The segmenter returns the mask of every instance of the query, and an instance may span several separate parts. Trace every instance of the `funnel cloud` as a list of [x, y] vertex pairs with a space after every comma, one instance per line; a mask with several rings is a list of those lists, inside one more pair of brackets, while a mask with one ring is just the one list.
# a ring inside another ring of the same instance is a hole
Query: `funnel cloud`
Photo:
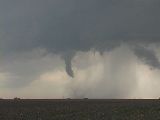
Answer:
[[72, 69], [72, 58], [74, 57], [74, 53], [72, 52], [73, 53], [68, 53], [63, 56], [63, 58], [65, 62], [65, 67], [67, 74], [73, 78], [74, 76], [74, 71]]

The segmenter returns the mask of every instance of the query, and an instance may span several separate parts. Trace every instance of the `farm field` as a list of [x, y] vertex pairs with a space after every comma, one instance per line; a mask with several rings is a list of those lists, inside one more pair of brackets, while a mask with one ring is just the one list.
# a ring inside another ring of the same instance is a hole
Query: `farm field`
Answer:
[[0, 120], [160, 120], [160, 100], [148, 99], [135, 99], [137, 100], [129, 99], [131, 100], [123, 99], [106, 99], [108, 100], [102, 99], [58, 99], [54, 100], [50, 99], [49, 100], [45, 99], [38, 99], [40, 100], [33, 99], [13, 100], [9, 100], [5, 99], [4, 100], [0, 100]]

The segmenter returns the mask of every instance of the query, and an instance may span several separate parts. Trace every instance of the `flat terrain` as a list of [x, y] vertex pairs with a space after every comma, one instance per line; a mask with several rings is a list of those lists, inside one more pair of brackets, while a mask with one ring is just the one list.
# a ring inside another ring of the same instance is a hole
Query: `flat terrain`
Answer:
[[137, 100], [139, 99], [133, 100], [119, 100], [121, 99], [115, 100], [109, 100], [83, 99], [71, 100], [73, 99], [59, 100], [35, 100], [31, 99], [33, 100], [0, 100], [0, 120], [160, 120], [160, 100]]

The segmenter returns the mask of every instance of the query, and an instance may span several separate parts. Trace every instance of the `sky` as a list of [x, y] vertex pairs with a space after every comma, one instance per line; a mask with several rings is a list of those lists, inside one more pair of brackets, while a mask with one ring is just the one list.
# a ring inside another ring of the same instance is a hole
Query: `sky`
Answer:
[[105, 98], [160, 98], [160, 38], [160, 17], [159, 13], [160, 9], [160, 0], [66, 0], [1, 0], [0, 3], [0, 98], [12, 98], [16, 97], [25, 98]]

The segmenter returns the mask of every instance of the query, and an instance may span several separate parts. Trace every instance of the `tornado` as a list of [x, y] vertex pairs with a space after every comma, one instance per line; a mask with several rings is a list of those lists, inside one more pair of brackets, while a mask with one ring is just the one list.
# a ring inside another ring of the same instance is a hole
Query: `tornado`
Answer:
[[65, 68], [66, 72], [69, 76], [73, 78], [74, 76], [74, 72], [72, 68], [72, 58], [74, 57], [74, 53], [68, 53], [63, 56], [63, 57], [65, 64]]

